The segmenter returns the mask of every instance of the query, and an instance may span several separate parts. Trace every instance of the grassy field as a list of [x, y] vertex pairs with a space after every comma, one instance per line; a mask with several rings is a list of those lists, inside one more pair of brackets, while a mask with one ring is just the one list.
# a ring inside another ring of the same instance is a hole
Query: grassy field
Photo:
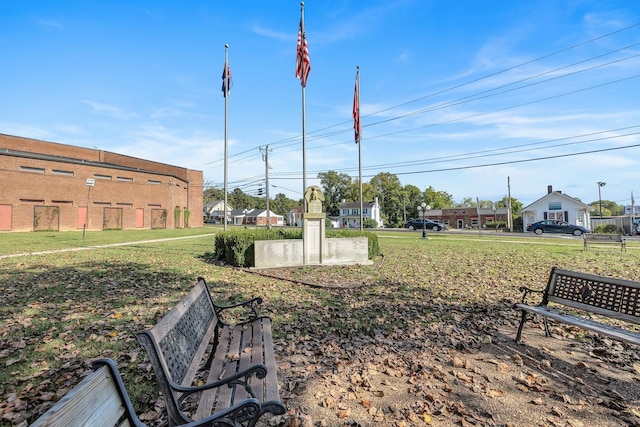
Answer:
[[[637, 264], [640, 246], [630, 243], [626, 254], [610, 246], [582, 252], [582, 239], [566, 238], [515, 237], [506, 233], [466, 235], [452, 232], [429, 234], [429, 240], [421, 239], [419, 232], [379, 232], [382, 256], [369, 266], [315, 267], [276, 270], [262, 275], [216, 265], [209, 260], [215, 228], [105, 232], [77, 233], [11, 233], [0, 236], [0, 256], [66, 249], [74, 250], [0, 258], [0, 426], [20, 425], [32, 421], [78, 382], [87, 369], [86, 360], [109, 356], [117, 361], [137, 410], [150, 425], [163, 421], [161, 399], [145, 356], [135, 338], [135, 332], [156, 323], [195, 283], [197, 276], [206, 277], [215, 300], [233, 302], [256, 296], [264, 297], [263, 310], [274, 319], [276, 353], [307, 357], [307, 366], [290, 367], [278, 375], [284, 384], [286, 403], [295, 406], [309, 383], [339, 369], [335, 363], [347, 364], [347, 360], [375, 360], [376, 345], [372, 338], [406, 342], [411, 339], [444, 349], [479, 346], [483, 335], [503, 325], [514, 326], [517, 316], [509, 307], [520, 297], [519, 286], [543, 288], [552, 266], [640, 280]], [[335, 347], [334, 353], [328, 361], [314, 354]], [[460, 337], [450, 331], [451, 324], [463, 327]], [[317, 368], [311, 376], [308, 363]]]

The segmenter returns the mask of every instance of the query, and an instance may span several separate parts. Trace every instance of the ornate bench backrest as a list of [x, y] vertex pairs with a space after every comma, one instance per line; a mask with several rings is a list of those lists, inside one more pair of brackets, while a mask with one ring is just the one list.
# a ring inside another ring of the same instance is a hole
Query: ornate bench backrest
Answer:
[[584, 238], [587, 240], [602, 241], [608, 242], [606, 241], [617, 242], [622, 242], [622, 236], [619, 234], [595, 234], [591, 233], [593, 234], [584, 234]]
[[216, 315], [207, 285], [204, 280], [199, 280], [196, 286], [168, 313], [149, 331], [143, 331], [148, 336], [152, 336], [159, 352], [158, 356], [162, 361], [171, 380], [178, 384], [182, 383], [189, 370], [193, 368], [192, 364], [195, 358], [200, 359], [213, 333], [213, 327], [217, 322]]
[[163, 339], [159, 341], [159, 346], [173, 380], [178, 383], [182, 382], [189, 366], [202, 342], [215, 315], [209, 296], [205, 294], [206, 288], [193, 300], [186, 298], [179, 303], [184, 306], [185, 311], [178, 320], [169, 330]]
[[549, 283], [546, 290], [546, 299], [550, 302], [554, 302], [630, 322], [640, 324], [640, 283], [634, 281], [565, 270], [554, 268], [551, 273]]

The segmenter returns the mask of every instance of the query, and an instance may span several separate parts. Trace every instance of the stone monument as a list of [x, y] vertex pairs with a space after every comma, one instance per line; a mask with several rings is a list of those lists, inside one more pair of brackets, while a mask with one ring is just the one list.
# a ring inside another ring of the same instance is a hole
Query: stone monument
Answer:
[[306, 208], [303, 214], [303, 239], [295, 239], [255, 241], [254, 262], [255, 268], [294, 267], [308, 265], [336, 265], [369, 264], [372, 262], [368, 258], [368, 237], [336, 238], [325, 238], [325, 221], [326, 215], [322, 210], [322, 204], [324, 196], [320, 187], [310, 185], [305, 192]]
[[326, 215], [322, 210], [322, 203], [324, 200], [324, 196], [320, 187], [316, 186], [310, 186], [305, 190], [306, 210], [303, 214], [303, 261], [304, 265], [317, 265], [323, 263], [323, 252], [325, 236], [325, 221]]

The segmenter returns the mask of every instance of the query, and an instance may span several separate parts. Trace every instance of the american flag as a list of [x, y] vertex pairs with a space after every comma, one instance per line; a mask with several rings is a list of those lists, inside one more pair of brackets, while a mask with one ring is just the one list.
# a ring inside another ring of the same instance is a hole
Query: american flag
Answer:
[[353, 124], [354, 129], [355, 143], [357, 144], [360, 140], [361, 131], [359, 101], [359, 80], [357, 75], [354, 90], [353, 110], [354, 126]]
[[308, 47], [304, 25], [303, 17], [301, 17], [298, 34], [297, 45], [296, 68], [296, 78], [300, 79], [302, 87], [306, 87], [307, 78], [311, 69]]
[[[225, 98], [229, 92], [230, 94], [230, 90], [232, 86], [231, 72], [229, 66], [226, 62], [223, 69], [222, 78], [223, 82], [222, 83], [222, 89], [223, 95]], [[228, 88], [227, 85], [227, 79], [228, 81]]]

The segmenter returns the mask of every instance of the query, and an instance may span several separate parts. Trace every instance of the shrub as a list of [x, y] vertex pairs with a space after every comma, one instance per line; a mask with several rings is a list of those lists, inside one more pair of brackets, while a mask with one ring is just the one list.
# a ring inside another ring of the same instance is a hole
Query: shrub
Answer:
[[363, 227], [366, 228], [377, 228], [378, 226], [377, 222], [374, 220], [370, 218], [368, 218], [363, 221]]
[[595, 227], [594, 232], [596, 233], [613, 234], [617, 234], [621, 233], [621, 230], [614, 224], [602, 224]]

